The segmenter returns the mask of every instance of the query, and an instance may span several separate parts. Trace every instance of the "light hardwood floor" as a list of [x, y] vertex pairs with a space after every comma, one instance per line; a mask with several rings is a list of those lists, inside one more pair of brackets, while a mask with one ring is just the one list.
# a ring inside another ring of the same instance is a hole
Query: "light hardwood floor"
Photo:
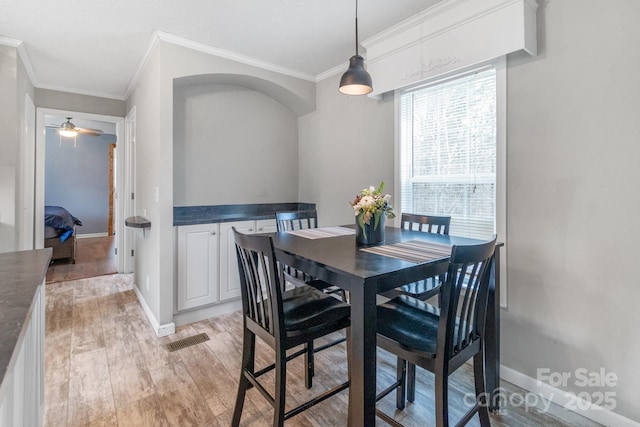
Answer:
[[47, 283], [66, 281], [92, 277], [109, 274], [113, 274], [117, 272], [115, 253], [115, 236], [82, 238], [76, 239], [76, 264], [71, 263], [66, 260], [56, 260], [48, 267], [46, 278]]
[[[132, 289], [132, 276], [116, 274], [87, 279], [47, 284], [45, 379], [45, 426], [57, 427], [74, 426], [229, 426], [237, 387], [241, 348], [241, 317], [238, 312], [180, 327], [175, 335], [161, 338], [156, 337]], [[288, 402], [290, 406], [347, 378], [344, 344], [319, 353], [316, 359], [316, 375], [312, 391], [304, 389], [302, 358], [288, 363]], [[507, 405], [501, 414], [491, 415], [492, 426], [593, 426], [597, 424], [555, 406], [548, 413], [532, 407]], [[433, 381], [430, 373], [418, 369], [416, 401], [401, 412], [395, 410], [394, 395], [390, 395], [378, 403], [379, 407], [408, 427], [433, 425]], [[349, 391], [345, 391], [287, 421], [286, 426], [346, 426]], [[271, 425], [272, 410], [261, 395], [254, 389], [249, 391], [241, 425], [254, 427]], [[454, 419], [461, 413], [463, 395], [472, 390], [471, 369], [463, 369], [453, 375], [450, 385], [451, 412]], [[378, 383], [380, 388], [391, 382], [395, 372], [394, 358], [379, 349], [378, 362]], [[170, 353], [165, 347], [169, 342], [203, 332], [207, 333], [211, 340]], [[266, 365], [273, 355], [267, 346], [260, 346], [257, 365]], [[524, 391], [503, 382], [509, 396], [524, 395]], [[477, 416], [469, 425], [478, 426]]]

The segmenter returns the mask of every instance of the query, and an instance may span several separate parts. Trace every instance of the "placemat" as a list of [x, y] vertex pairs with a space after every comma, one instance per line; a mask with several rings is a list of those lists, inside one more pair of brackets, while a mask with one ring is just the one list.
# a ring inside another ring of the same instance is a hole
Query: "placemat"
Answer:
[[412, 262], [419, 263], [431, 260], [449, 257], [451, 253], [451, 246], [443, 244], [415, 240], [405, 242], [386, 245], [367, 247], [359, 250], [363, 251], [396, 258]]
[[287, 231], [287, 233], [293, 234], [304, 238], [311, 239], [315, 239], [324, 238], [347, 235], [351, 235], [355, 234], [355, 230], [353, 229], [337, 226], [333, 226], [329, 227], [313, 228]]

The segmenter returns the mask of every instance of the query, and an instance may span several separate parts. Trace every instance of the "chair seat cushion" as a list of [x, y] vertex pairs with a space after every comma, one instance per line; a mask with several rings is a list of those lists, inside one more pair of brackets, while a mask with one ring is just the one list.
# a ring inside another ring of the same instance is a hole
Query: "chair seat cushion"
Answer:
[[295, 331], [313, 328], [340, 322], [348, 318], [350, 314], [350, 306], [342, 302], [330, 295], [322, 292], [310, 286], [306, 285], [297, 287], [283, 293], [283, 308], [285, 327], [286, 331]]
[[377, 332], [407, 347], [420, 351], [435, 354], [440, 310], [438, 308], [412, 297], [404, 296], [399, 296], [377, 307]]

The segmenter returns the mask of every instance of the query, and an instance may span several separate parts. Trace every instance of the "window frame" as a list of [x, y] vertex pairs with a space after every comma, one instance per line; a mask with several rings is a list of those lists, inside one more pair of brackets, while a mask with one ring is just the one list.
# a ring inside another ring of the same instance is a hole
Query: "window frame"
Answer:
[[496, 71], [496, 180], [495, 184], [496, 200], [496, 232], [499, 242], [505, 244], [500, 249], [500, 306], [507, 308], [507, 225], [506, 204], [507, 188], [506, 175], [507, 145], [506, 138], [507, 102], [506, 93], [507, 87], [506, 64], [506, 56], [501, 57], [469, 67], [428, 79], [407, 87], [394, 91], [394, 118], [395, 128], [394, 169], [395, 181], [394, 192], [396, 196], [396, 205], [401, 207], [401, 176], [400, 169], [401, 165], [400, 152], [401, 145], [400, 136], [400, 98], [401, 94], [411, 90], [415, 90], [428, 85], [432, 85], [482, 68], [494, 67]]

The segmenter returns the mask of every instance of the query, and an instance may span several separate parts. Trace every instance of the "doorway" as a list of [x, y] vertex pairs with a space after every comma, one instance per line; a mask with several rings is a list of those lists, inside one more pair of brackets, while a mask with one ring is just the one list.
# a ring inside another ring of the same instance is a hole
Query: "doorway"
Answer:
[[[37, 135], [36, 140], [34, 223], [34, 245], [36, 249], [44, 247], [44, 216], [45, 196], [46, 126], [51, 124], [50, 117], [73, 117], [76, 121], [89, 120], [107, 123], [115, 127], [115, 132], [118, 148], [113, 151], [113, 179], [116, 183], [112, 190], [113, 216], [108, 219], [113, 228], [105, 233], [113, 233], [112, 249], [115, 257], [116, 271], [120, 273], [124, 271], [122, 254], [128, 249], [124, 247], [126, 241], [120, 237], [124, 235], [124, 208], [117, 194], [123, 194], [125, 184], [128, 179], [125, 168], [120, 168], [116, 165], [124, 164], [124, 156], [126, 152], [126, 141], [124, 137], [124, 118], [120, 117], [54, 109], [38, 108], [36, 118]], [[111, 250], [107, 244], [107, 250]]]

